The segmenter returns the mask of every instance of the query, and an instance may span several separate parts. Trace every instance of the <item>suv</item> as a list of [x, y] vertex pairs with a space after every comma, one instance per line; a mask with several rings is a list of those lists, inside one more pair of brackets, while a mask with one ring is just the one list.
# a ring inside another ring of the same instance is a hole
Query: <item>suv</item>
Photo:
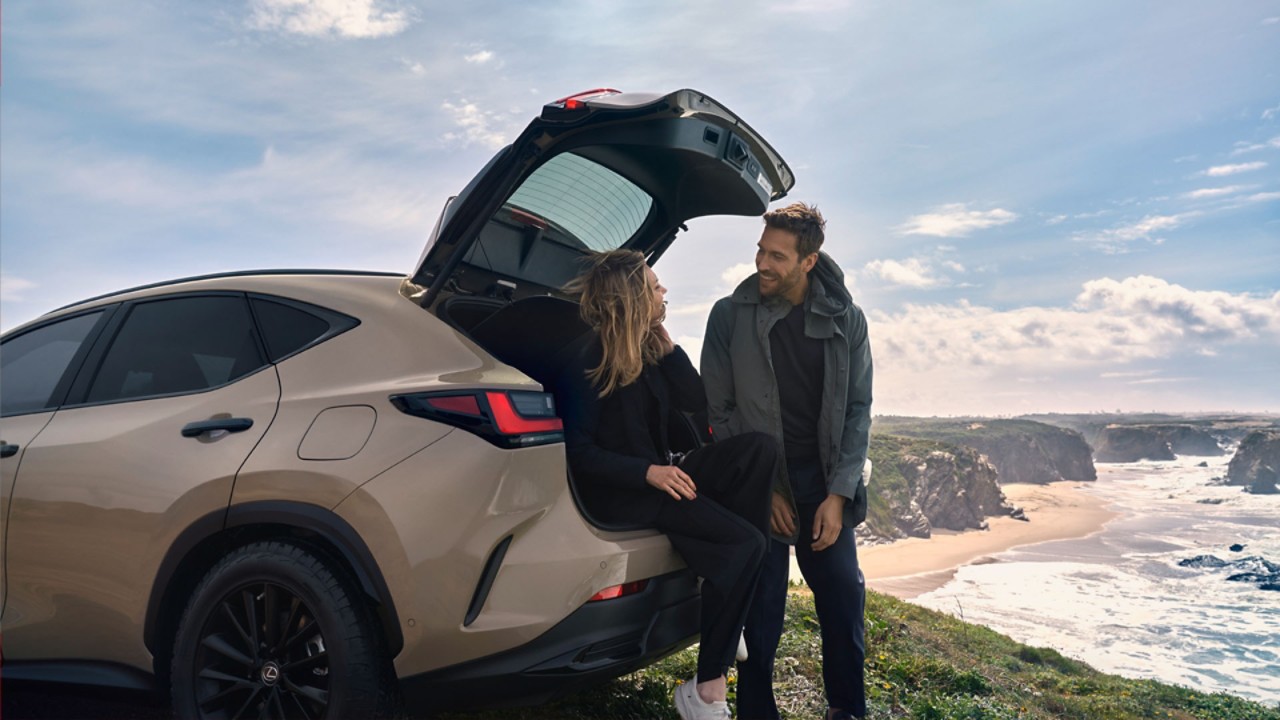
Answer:
[[[698, 585], [662, 533], [595, 522], [577, 501], [548, 382], [587, 330], [562, 288], [589, 252], [628, 246], [657, 261], [689, 218], [713, 214], [759, 215], [793, 185], [793, 176], [776, 151], [730, 111], [701, 93], [638, 94], [599, 90], [553, 102], [448, 205], [412, 275], [325, 271], [259, 271], [190, 278], [114, 293], [59, 309], [4, 335], [0, 343], [0, 507], [4, 678], [169, 689], [179, 717], [353, 717], [385, 713], [403, 698], [412, 709], [534, 702], [637, 669], [690, 644], [698, 633]], [[677, 446], [700, 442], [690, 423], [677, 424]]]

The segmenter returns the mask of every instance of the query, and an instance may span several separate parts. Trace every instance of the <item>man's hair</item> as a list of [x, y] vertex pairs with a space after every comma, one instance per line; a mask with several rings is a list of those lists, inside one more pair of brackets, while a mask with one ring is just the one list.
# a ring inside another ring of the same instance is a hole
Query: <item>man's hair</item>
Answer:
[[615, 250], [587, 256], [587, 269], [564, 289], [579, 296], [581, 318], [598, 332], [603, 352], [601, 364], [587, 373], [588, 377], [600, 390], [600, 398], [609, 395], [616, 389], [636, 381], [646, 365], [655, 365], [661, 356], [661, 343], [653, 329], [653, 296], [645, 273], [646, 261], [640, 252], [629, 250]]
[[804, 258], [820, 250], [824, 240], [825, 220], [816, 206], [811, 206], [801, 202], [797, 202], [765, 214], [763, 218], [767, 227], [792, 232], [797, 238], [797, 247], [799, 258]]

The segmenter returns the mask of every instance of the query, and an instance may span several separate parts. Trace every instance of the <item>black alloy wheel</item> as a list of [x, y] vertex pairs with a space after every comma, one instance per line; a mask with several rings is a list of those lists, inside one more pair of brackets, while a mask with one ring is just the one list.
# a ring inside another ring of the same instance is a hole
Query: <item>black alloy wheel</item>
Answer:
[[234, 551], [211, 570], [194, 594], [178, 632], [173, 665], [173, 701], [176, 716], [217, 720], [268, 718], [283, 720], [310, 720], [374, 716], [383, 697], [384, 667], [368, 611], [321, 559], [303, 547], [282, 543], [259, 543]]

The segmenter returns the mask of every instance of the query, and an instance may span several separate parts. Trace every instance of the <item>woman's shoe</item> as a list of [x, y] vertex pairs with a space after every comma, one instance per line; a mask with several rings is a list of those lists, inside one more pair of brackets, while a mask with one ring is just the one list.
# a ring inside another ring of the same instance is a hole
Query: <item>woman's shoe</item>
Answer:
[[676, 688], [674, 695], [674, 702], [678, 713], [683, 720], [730, 720], [732, 716], [726, 701], [717, 701], [709, 703], [702, 700], [696, 689], [696, 678], [680, 683]]

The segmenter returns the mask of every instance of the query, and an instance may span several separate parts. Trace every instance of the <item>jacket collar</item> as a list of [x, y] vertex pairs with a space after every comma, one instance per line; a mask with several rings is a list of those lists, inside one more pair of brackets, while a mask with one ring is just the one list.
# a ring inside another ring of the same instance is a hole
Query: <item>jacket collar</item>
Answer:
[[[805, 303], [807, 311], [820, 315], [830, 317], [838, 316], [846, 312], [852, 303], [852, 299], [843, 283], [843, 272], [835, 262], [824, 252], [820, 251], [818, 262], [809, 274], [810, 287]], [[754, 273], [739, 284], [730, 297], [734, 303], [772, 306], [776, 300], [763, 299], [759, 292], [758, 273]]]

